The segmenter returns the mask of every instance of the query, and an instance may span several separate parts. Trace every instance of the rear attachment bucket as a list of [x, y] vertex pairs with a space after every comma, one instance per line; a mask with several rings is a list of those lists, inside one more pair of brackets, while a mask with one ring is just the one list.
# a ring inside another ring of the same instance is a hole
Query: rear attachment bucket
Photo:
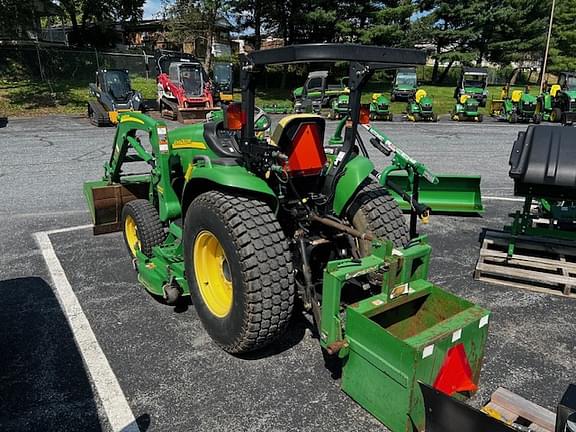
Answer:
[[423, 382], [458, 398], [465, 398], [476, 391], [487, 337], [489, 312], [482, 308], [451, 294], [424, 280], [418, 280], [409, 283], [410, 293], [385, 303], [376, 296], [348, 306], [346, 318], [346, 337], [349, 342], [349, 352], [343, 368], [342, 389], [376, 417], [393, 432], [425, 431], [425, 412], [424, 399], [418, 383]]
[[[451, 174], [441, 174], [437, 175], [439, 182], [434, 184], [421, 180], [419, 184], [419, 197], [418, 201], [430, 207], [433, 213], [472, 213], [476, 214], [483, 213], [484, 208], [482, 203], [480, 185], [481, 177], [472, 175], [468, 176]], [[393, 172], [388, 175], [388, 179], [397, 185], [409, 194], [411, 194], [410, 187], [406, 172]], [[406, 211], [410, 210], [410, 205], [391, 189], [390, 192], [399, 204], [402, 209]]]
[[121, 184], [109, 184], [106, 180], [101, 181], [85, 182], [83, 188], [85, 197], [88, 204], [94, 226], [93, 231], [95, 235], [104, 234], [121, 230], [121, 217], [123, 206], [128, 202], [138, 198], [146, 198], [148, 194], [149, 184], [146, 176], [133, 176]]
[[424, 399], [426, 423], [425, 432], [512, 432], [514, 429], [482, 412], [425, 384], [420, 383], [420, 389]]

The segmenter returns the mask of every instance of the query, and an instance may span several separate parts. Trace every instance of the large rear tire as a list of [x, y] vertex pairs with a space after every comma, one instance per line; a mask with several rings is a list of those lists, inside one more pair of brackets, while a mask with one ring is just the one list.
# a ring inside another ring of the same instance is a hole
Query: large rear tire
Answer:
[[[391, 196], [387, 190], [377, 183], [369, 183], [361, 188], [354, 199], [347, 212], [348, 217], [354, 228], [362, 232], [371, 232], [376, 238], [391, 240], [396, 248], [401, 248], [407, 245], [410, 239], [408, 226], [405, 218], [396, 200]], [[359, 246], [361, 255], [365, 256], [369, 254], [371, 250], [371, 241], [360, 241]]]
[[184, 228], [184, 248], [185, 268], [192, 300], [203, 325], [213, 340], [227, 352], [240, 353], [256, 350], [269, 344], [284, 332], [291, 317], [295, 295], [294, 276], [288, 242], [273, 212], [265, 203], [251, 198], [235, 196], [216, 191], [211, 191], [202, 194], [193, 201], [187, 211]]
[[[408, 226], [405, 218], [396, 200], [391, 196], [387, 190], [377, 183], [369, 183], [360, 189], [349, 208], [347, 212], [348, 218], [354, 227], [359, 231], [372, 233], [376, 238], [390, 240], [396, 248], [402, 248], [407, 245], [410, 239]], [[358, 244], [359, 250], [361, 256], [368, 256], [371, 252], [371, 241], [359, 240]], [[382, 273], [377, 273], [370, 276], [370, 282], [380, 284], [382, 280]]]
[[122, 221], [124, 240], [129, 251], [132, 257], [136, 257], [136, 251], [139, 250], [148, 257], [152, 257], [152, 248], [163, 243], [166, 238], [166, 234], [164, 230], [156, 208], [148, 201], [143, 199], [137, 199], [127, 203], [123, 208], [122, 213]]

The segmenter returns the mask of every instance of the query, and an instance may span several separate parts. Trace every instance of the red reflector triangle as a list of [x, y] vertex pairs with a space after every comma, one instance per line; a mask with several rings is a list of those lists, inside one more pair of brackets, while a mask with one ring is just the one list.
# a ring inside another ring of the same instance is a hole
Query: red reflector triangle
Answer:
[[477, 385], [473, 381], [471, 368], [469, 364], [463, 344], [457, 344], [449, 350], [442, 366], [433, 385], [434, 388], [448, 395], [451, 395], [458, 392], [470, 391], [472, 392], [478, 389]]

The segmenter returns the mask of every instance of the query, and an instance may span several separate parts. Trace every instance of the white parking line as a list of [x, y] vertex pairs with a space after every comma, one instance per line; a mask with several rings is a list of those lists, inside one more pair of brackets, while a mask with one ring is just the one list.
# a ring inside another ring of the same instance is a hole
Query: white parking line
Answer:
[[485, 200], [503, 201], [518, 202], [523, 202], [526, 201], [522, 198], [510, 198], [506, 197], [490, 196], [482, 196], [482, 199]]
[[91, 225], [85, 225], [70, 228], [40, 232], [34, 234], [44, 258], [53, 282], [52, 287], [71, 328], [78, 348], [93, 382], [97, 393], [112, 429], [115, 432], [140, 432], [134, 416], [115, 375], [91, 328], [88, 320], [67, 278], [63, 268], [55, 252], [48, 234], [84, 229]]

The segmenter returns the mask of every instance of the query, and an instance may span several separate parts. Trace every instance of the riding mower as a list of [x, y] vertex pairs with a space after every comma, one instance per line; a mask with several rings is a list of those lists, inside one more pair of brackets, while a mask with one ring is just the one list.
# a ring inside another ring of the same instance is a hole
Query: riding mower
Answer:
[[563, 124], [572, 124], [576, 118], [576, 74], [568, 72], [562, 72], [559, 76], [557, 84], [552, 85], [549, 90], [541, 95], [538, 102], [539, 107], [539, 111], [542, 115], [544, 120], [554, 122], [560, 122]]
[[459, 96], [452, 112], [452, 119], [456, 121], [470, 121], [483, 122], [483, 115], [479, 111], [479, 102], [474, 98], [467, 94], [463, 94]]
[[408, 119], [414, 122], [421, 121], [430, 121], [437, 122], [438, 118], [437, 114], [433, 112], [433, 101], [431, 97], [427, 95], [426, 90], [420, 89], [416, 92], [414, 97], [409, 99], [406, 110]]
[[480, 107], [485, 107], [488, 95], [488, 70], [485, 68], [462, 67], [460, 76], [457, 83], [454, 93], [454, 98], [458, 101], [460, 101], [463, 95], [468, 95], [477, 101]]
[[391, 94], [391, 101], [408, 101], [414, 98], [418, 88], [417, 73], [415, 68], [401, 68], [396, 71]]
[[231, 63], [217, 62], [213, 64], [212, 77], [213, 100], [215, 104], [226, 104], [233, 101], [233, 68]]
[[89, 84], [89, 94], [97, 99], [88, 102], [88, 114], [91, 124], [98, 126], [106, 126], [118, 123], [118, 113], [128, 111], [144, 111], [144, 102], [142, 96], [139, 92], [132, 89], [129, 77], [128, 71], [121, 69], [99, 69], [96, 73], [96, 82]]
[[[411, 207], [410, 228], [387, 188], [396, 188], [388, 174], [376, 171], [358, 129], [362, 125], [371, 136], [370, 144], [385, 154], [399, 153], [369, 122], [369, 109], [361, 106], [362, 89], [377, 69], [425, 63], [426, 57], [423, 51], [343, 44], [309, 44], [251, 52], [242, 58], [242, 103], [226, 106], [221, 119], [168, 131], [165, 123], [140, 114], [122, 114], [103, 180], [85, 183], [84, 190], [94, 221], [94, 234], [121, 231], [140, 281], [149, 292], [172, 304], [189, 295], [208, 334], [224, 350], [235, 355], [260, 349], [280, 338], [288, 325], [298, 296], [304, 309], [310, 312], [318, 340], [328, 361], [342, 364], [342, 389], [394, 432], [428, 431], [421, 382], [457, 399], [465, 399], [477, 389], [488, 328], [489, 312], [440, 288], [427, 279], [431, 248], [425, 236], [416, 234], [417, 221], [428, 218], [429, 208], [417, 200], [419, 180], [434, 183], [439, 180], [423, 164], [406, 157], [404, 167], [416, 186], [411, 196], [400, 191]], [[268, 64], [349, 61], [350, 90], [349, 115], [341, 120], [336, 133], [324, 147], [325, 119], [315, 114], [294, 114], [282, 118], [269, 139], [258, 137], [261, 128], [254, 121], [267, 115], [255, 107], [256, 76]], [[122, 169], [130, 162], [150, 164], [150, 174], [128, 174]], [[149, 138], [152, 152], [141, 143]]]
[[370, 120], [380, 120], [393, 121], [393, 115], [390, 109], [390, 100], [381, 93], [373, 93], [370, 105]]
[[[508, 81], [501, 91], [500, 100], [493, 99], [491, 105], [491, 116], [495, 117], [499, 120], [511, 123], [526, 122], [540, 123], [542, 119], [542, 115], [538, 110], [538, 97], [530, 94], [530, 88], [529, 83], [534, 69], [530, 68], [515, 68]], [[524, 78], [523, 73], [527, 69], [529, 73], [525, 80], [525, 85], [515, 84], [518, 79]]]
[[219, 108], [214, 108], [211, 83], [201, 64], [193, 55], [163, 50], [158, 50], [156, 54], [156, 62], [158, 71], [157, 82], [158, 106], [162, 116], [171, 120], [176, 120], [182, 123], [192, 123], [205, 120], [206, 115], [211, 111]]
[[341, 119], [347, 117], [349, 108], [349, 94], [341, 94], [336, 98], [332, 98], [330, 110], [329, 118], [333, 120]]

